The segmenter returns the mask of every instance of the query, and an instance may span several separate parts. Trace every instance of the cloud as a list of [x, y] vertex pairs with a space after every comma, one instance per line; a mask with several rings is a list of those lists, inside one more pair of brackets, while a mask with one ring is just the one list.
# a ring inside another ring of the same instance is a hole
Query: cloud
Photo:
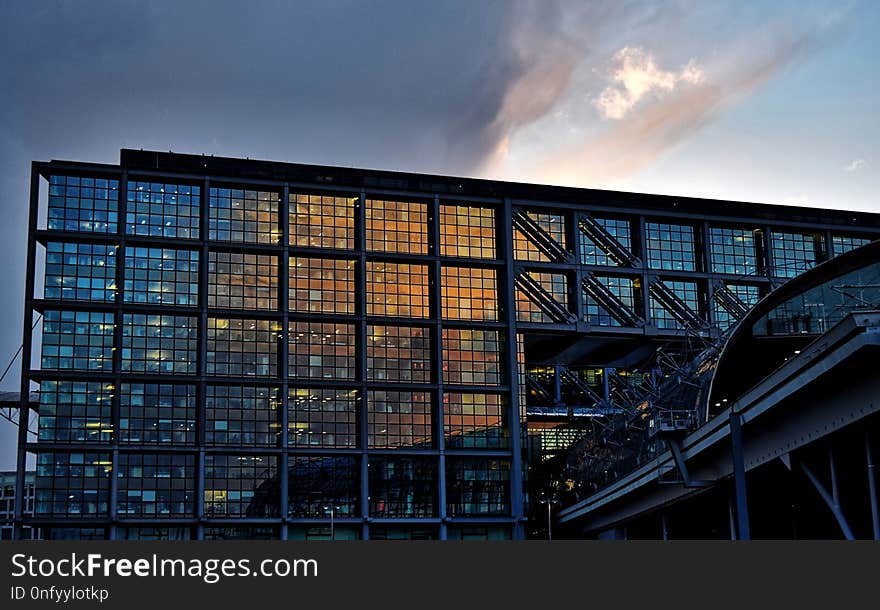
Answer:
[[866, 168], [868, 164], [863, 158], [859, 158], [852, 161], [847, 165], [843, 168], [845, 172], [853, 173], [862, 169]]
[[641, 47], [624, 46], [612, 57], [616, 67], [611, 74], [612, 84], [606, 87], [593, 102], [604, 118], [619, 120], [628, 114], [642, 98], [652, 94], [657, 97], [673, 91], [681, 84], [699, 84], [705, 80], [704, 71], [693, 58], [678, 72], [663, 70], [658, 67], [654, 55]]

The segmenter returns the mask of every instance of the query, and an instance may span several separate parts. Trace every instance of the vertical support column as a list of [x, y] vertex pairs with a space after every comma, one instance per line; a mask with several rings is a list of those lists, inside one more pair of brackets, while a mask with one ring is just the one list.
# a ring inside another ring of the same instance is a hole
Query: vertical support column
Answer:
[[821, 256], [817, 256], [817, 261], [820, 263], [836, 256], [833, 250], [833, 238], [831, 230], [826, 230], [821, 233], [822, 249]]
[[201, 186], [200, 211], [198, 295], [199, 317], [197, 329], [198, 349], [196, 396], [196, 438], [197, 448], [196, 471], [196, 499], [197, 539], [201, 540], [204, 536], [204, 523], [205, 513], [204, 508], [206, 457], [205, 450], [205, 432], [207, 415], [206, 408], [206, 377], [208, 314], [208, 248], [207, 244], [209, 236], [209, 199], [210, 183], [209, 178], [205, 177]]
[[731, 436], [732, 454], [734, 481], [738, 540], [750, 540], [750, 530], [746, 488], [746, 476], [744, 462], [741, 414], [731, 410], [729, 423]]
[[279, 336], [279, 370], [281, 374], [280, 420], [279, 445], [282, 451], [279, 460], [281, 529], [280, 536], [282, 540], [287, 540], [288, 534], [289, 504], [289, 354], [289, 295], [289, 207], [289, 186], [286, 182], [282, 189], [279, 204], [279, 218], [282, 250], [278, 266], [280, 276], [278, 282], [279, 290], [278, 299], [282, 314], [281, 330]]
[[511, 458], [510, 494], [511, 512], [514, 522], [513, 539], [525, 539], [524, 524], [525, 519], [524, 510], [522, 441], [522, 426], [526, 425], [526, 421], [520, 421], [518, 383], [517, 336], [516, 328], [515, 279], [513, 240], [512, 205], [510, 199], [505, 198], [496, 219], [496, 234], [500, 255], [504, 263], [502, 286], [505, 318], [507, 323], [505, 345], [506, 349], [505, 376], [508, 387], [508, 418]]
[[440, 211], [439, 196], [435, 195], [429, 206], [428, 223], [429, 254], [431, 258], [429, 270], [429, 289], [430, 315], [433, 322], [431, 330], [432, 339], [431, 348], [432, 381], [437, 384], [437, 391], [433, 398], [434, 410], [433, 422], [435, 443], [439, 453], [437, 468], [437, 483], [438, 514], [440, 518], [439, 540], [447, 540], [446, 472], [444, 421], [443, 405], [444, 401], [442, 367], [442, 300], [441, 287], [442, 273], [440, 258]]
[[763, 254], [763, 261], [766, 277], [771, 278], [778, 276], [772, 244], [771, 229], [769, 226], [764, 226], [762, 229], [763, 240], [762, 238]]
[[649, 283], [649, 260], [647, 248], [646, 221], [645, 216], [639, 216], [637, 224], [637, 234], [636, 239], [639, 249], [639, 257], [642, 262], [641, 285], [641, 298], [643, 305], [642, 315], [645, 322], [645, 326], [653, 326], [653, 322], [651, 314]]
[[[27, 238], [26, 269], [25, 283], [20, 384], [20, 397], [18, 419], [18, 436], [16, 478], [15, 486], [13, 540], [21, 539], [25, 505], [28, 429], [30, 414], [29, 394], [30, 390], [30, 368], [32, 355], [33, 333], [33, 300], [36, 265], [36, 244], [35, 233], [37, 229], [39, 206], [40, 174], [36, 163], [32, 163], [30, 181], [30, 201]], [[36, 512], [36, 497], [34, 508]]]
[[[713, 265], [712, 254], [710, 244], [710, 234], [708, 222], [705, 221], [700, 224], [700, 246], [703, 255], [701, 259], [704, 271], [708, 274], [713, 274]], [[714, 330], [716, 323], [714, 301], [714, 288], [712, 278], [706, 280], [706, 319]]]
[[869, 497], [871, 512], [873, 540], [880, 540], [880, 510], [878, 510], [878, 498], [875, 474], [875, 469], [872, 457], [872, 452], [870, 434], [866, 429], [864, 437], [868, 482]]
[[118, 188], [117, 227], [117, 239], [114, 281], [116, 286], [114, 305], [114, 331], [112, 364], [113, 376], [113, 394], [111, 404], [111, 419], [113, 432], [111, 443], [111, 468], [109, 482], [109, 492], [108, 515], [110, 522], [108, 529], [108, 538], [112, 540], [116, 539], [117, 516], [119, 464], [120, 400], [122, 365], [121, 357], [123, 346], [123, 313], [126, 243], [126, 217], [127, 213], [128, 173], [123, 171], [120, 177]]
[[366, 229], [366, 193], [362, 188], [355, 209], [355, 248], [358, 253], [356, 274], [355, 307], [357, 317], [356, 330], [356, 377], [359, 383], [358, 418], [358, 446], [360, 450], [360, 495], [361, 515], [363, 520], [362, 539], [369, 539], [369, 493], [368, 482], [369, 478], [368, 443], [369, 433], [367, 381], [367, 298]]
[[580, 218], [580, 213], [573, 210], [567, 218], [566, 237], [569, 243], [569, 250], [572, 252], [574, 261], [576, 265], [573, 275], [573, 284], [569, 290], [569, 295], [570, 299], [569, 310], [574, 312], [578, 323], [584, 322], [586, 318], [585, 306], [582, 286], [583, 272], [581, 265], [581, 249], [579, 224]]

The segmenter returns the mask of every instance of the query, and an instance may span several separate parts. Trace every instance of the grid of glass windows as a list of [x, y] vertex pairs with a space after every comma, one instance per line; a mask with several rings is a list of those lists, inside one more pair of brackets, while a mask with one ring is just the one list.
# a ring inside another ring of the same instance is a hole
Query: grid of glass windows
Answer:
[[188, 445], [195, 442], [196, 397], [194, 385], [123, 383], [120, 388], [120, 408], [119, 437], [121, 443]]
[[298, 518], [319, 518], [326, 519], [330, 517], [330, 508], [333, 507], [335, 518], [359, 515], [359, 469], [355, 458], [339, 456], [311, 456], [307, 457], [291, 456], [289, 460], [288, 507], [288, 516]]
[[206, 406], [205, 443], [209, 445], [236, 446], [272, 446], [278, 444], [281, 424], [280, 409], [280, 390], [276, 388], [208, 385], [206, 389]]
[[205, 458], [205, 478], [204, 509], [206, 517], [278, 517], [280, 508], [279, 485], [276, 457], [267, 455], [227, 455], [207, 454]]
[[355, 262], [351, 260], [291, 257], [289, 264], [289, 310], [293, 312], [317, 312], [341, 314], [355, 314]]
[[268, 320], [213, 318], [208, 318], [206, 371], [207, 375], [226, 376], [249, 376], [276, 377], [278, 373], [278, 355], [281, 326], [280, 322]]
[[367, 262], [367, 314], [371, 316], [416, 318], [424, 318], [429, 316], [429, 295], [427, 266], [421, 265]]
[[775, 276], [789, 278], [794, 277], [815, 266], [825, 258], [825, 251], [822, 236], [817, 233], [792, 233], [772, 231], [771, 238]]
[[237, 526], [233, 527], [204, 527], [203, 540], [275, 540], [279, 539], [279, 531], [277, 527], [269, 526]]
[[430, 382], [431, 374], [429, 329], [419, 327], [382, 326], [368, 326], [367, 361], [367, 380], [420, 383]]
[[501, 449], [509, 447], [508, 427], [505, 420], [506, 416], [505, 404], [502, 396], [490, 394], [477, 394], [447, 393], [443, 395], [444, 431], [446, 448], [483, 449]]
[[144, 517], [190, 517], [194, 515], [195, 483], [195, 456], [190, 454], [186, 455], [164, 453], [160, 454], [135, 454], [121, 453], [118, 458], [117, 513], [121, 516]]
[[758, 268], [755, 231], [750, 229], [715, 227], [709, 227], [709, 233], [712, 267], [714, 272], [719, 273], [745, 275], [756, 275]]
[[128, 540], [187, 540], [196, 539], [190, 527], [119, 527], [117, 530], [117, 539]]
[[289, 376], [297, 378], [355, 379], [355, 326], [350, 324], [290, 321], [289, 364]]
[[[749, 309], [756, 305], [760, 297], [758, 286], [731, 284], [727, 283], [725, 288]], [[721, 330], [725, 330], [738, 320], [734, 312], [728, 311], [717, 298], [717, 289], [716, 291], [716, 298], [714, 303], [715, 323]]]
[[199, 252], [195, 250], [181, 250], [162, 248], [126, 247], [125, 255], [124, 302], [128, 303], [197, 306], [198, 297]]
[[511, 540], [511, 531], [509, 527], [499, 527], [495, 526], [491, 527], [485, 526], [469, 526], [465, 527], [448, 527], [447, 540]]
[[[566, 246], [565, 232], [566, 234], [565, 216], [556, 214], [546, 214], [527, 212], [531, 220], [539, 226], [542, 230], [562, 247]], [[515, 228], [513, 232], [514, 259], [519, 260], [548, 262], [552, 260], [542, 251], [524, 234], [520, 230]]]
[[446, 463], [447, 515], [451, 517], [480, 516], [504, 516], [510, 514], [510, 465], [507, 461], [495, 459], [467, 458], [448, 457]]
[[501, 383], [501, 364], [502, 340], [500, 334], [496, 331], [444, 328], [442, 332], [443, 383], [453, 385], [497, 385]]
[[[636, 285], [640, 282], [640, 278], [609, 276], [592, 276], [614, 295], [624, 305], [633, 313], [640, 315], [636, 310]], [[585, 307], [585, 320], [590, 324], [596, 326], [622, 326], [621, 322], [595, 300], [590, 294], [583, 291]]]
[[288, 540], [306, 540], [310, 541], [314, 540], [318, 541], [323, 540], [359, 540], [361, 531], [360, 525], [352, 526], [345, 526], [335, 525], [333, 529], [327, 526], [298, 527], [291, 525], [288, 528]]
[[487, 208], [450, 205], [440, 205], [440, 252], [441, 256], [469, 258], [496, 258], [495, 217], [494, 209]]
[[370, 540], [413, 540], [417, 541], [436, 540], [438, 539], [436, 528], [430, 527], [395, 526], [390, 526], [370, 525], [369, 536]]
[[496, 321], [498, 317], [497, 286], [497, 272], [493, 269], [450, 267], [443, 266], [441, 273], [442, 317], [446, 319]]
[[833, 255], [837, 256], [845, 253], [872, 242], [872, 238], [840, 235], [834, 234], [832, 237]]
[[[568, 296], [567, 279], [565, 275], [560, 273], [525, 272], [533, 280], [562, 307], [567, 309]], [[517, 288], [515, 292], [517, 320], [524, 322], [551, 323], [558, 321], [546, 312], [521, 289]]]
[[404, 392], [379, 390], [368, 392], [368, 447], [373, 448], [431, 448], [433, 444], [431, 395], [427, 392]]
[[185, 316], [134, 314], [124, 314], [122, 334], [122, 371], [136, 373], [153, 373], [196, 374], [198, 345], [197, 336], [197, 318]]
[[[693, 312], [698, 315], [700, 311], [700, 297], [698, 287], [695, 282], [683, 281], [663, 280], [662, 283], [669, 289]], [[656, 327], [662, 329], [679, 329], [683, 327], [681, 323], [672, 312], [667, 309], [652, 295], [650, 299], [651, 315]]]
[[290, 193], [289, 198], [290, 206], [289, 243], [293, 246], [344, 249], [354, 249], [354, 210], [358, 201], [358, 197], [340, 197]]
[[47, 228], [50, 230], [94, 232], [99, 233], [116, 233], [118, 220], [118, 181], [109, 179], [54, 175], [50, 177]]
[[370, 456], [368, 463], [369, 516], [381, 518], [408, 517], [436, 517], [436, 497], [437, 463], [436, 458], [387, 457]]
[[58, 299], [111, 302], [115, 300], [115, 292], [116, 248], [111, 245], [49, 242], [46, 246], [45, 277], [44, 299]]
[[112, 360], [114, 325], [114, 314], [105, 312], [69, 311], [46, 310], [43, 315], [42, 350], [41, 364], [43, 369], [55, 369], [102, 371], [112, 371]]
[[110, 453], [54, 452], [40, 452], [37, 456], [37, 470], [35, 482], [36, 504], [35, 514], [51, 516], [98, 516], [107, 514], [108, 505], [109, 474], [111, 470]]
[[127, 198], [126, 233], [135, 235], [199, 239], [200, 186], [196, 186], [132, 181], [128, 185]]
[[366, 246], [368, 251], [389, 252], [416, 254], [426, 254], [428, 250], [427, 227], [427, 204], [415, 202], [373, 200], [369, 198], [366, 202]]
[[229, 309], [278, 310], [278, 260], [277, 256], [211, 251], [208, 255], [208, 306], [212, 308]]
[[291, 388], [289, 392], [288, 405], [288, 444], [293, 447], [353, 448], [357, 446], [357, 417], [359, 398], [358, 391], [354, 389]]
[[209, 239], [213, 240], [246, 243], [277, 244], [281, 237], [278, 212], [279, 196], [276, 192], [211, 187], [209, 191]]
[[647, 253], [648, 267], [654, 269], [685, 271], [699, 271], [696, 259], [694, 226], [652, 222], [646, 222]]
[[38, 437], [40, 441], [75, 442], [111, 442], [113, 431], [111, 416], [111, 405], [114, 386], [98, 382], [68, 381], [55, 381], [47, 380], [40, 383], [40, 404], [38, 426]]
[[[618, 266], [618, 262], [611, 257], [583, 231], [579, 231], [581, 263], [587, 265]], [[627, 220], [593, 217], [592, 220], [599, 225], [622, 246], [628, 251], [632, 252], [631, 222]]]

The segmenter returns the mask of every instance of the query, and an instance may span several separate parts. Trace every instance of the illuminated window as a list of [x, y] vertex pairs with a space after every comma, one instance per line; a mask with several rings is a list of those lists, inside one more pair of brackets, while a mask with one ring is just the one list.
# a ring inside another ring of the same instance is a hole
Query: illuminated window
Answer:
[[502, 347], [501, 338], [497, 331], [488, 331], [464, 329], [453, 329], [443, 328], [443, 382], [452, 385], [497, 385], [501, 383], [501, 368], [500, 363]]
[[279, 540], [279, 531], [277, 527], [269, 526], [236, 526], [234, 527], [205, 527], [204, 530], [203, 540]]
[[276, 445], [280, 431], [280, 391], [276, 388], [208, 385], [206, 389], [206, 405], [205, 442], [209, 445], [238, 446], [269, 446]]
[[280, 322], [265, 320], [208, 318], [207, 335], [207, 354], [206, 371], [208, 375], [225, 376], [249, 376], [276, 377], [278, 373], [278, 345], [281, 327]]
[[75, 442], [111, 442], [113, 434], [111, 415], [111, 406], [114, 386], [100, 382], [60, 381], [47, 380], [40, 383], [40, 404], [38, 426], [40, 441]]
[[194, 385], [148, 384], [121, 384], [120, 391], [120, 443], [129, 443], [186, 445], [195, 443], [196, 398]]
[[289, 390], [288, 409], [288, 442], [291, 447], [353, 448], [357, 446], [357, 409], [359, 398], [357, 390], [341, 389], [293, 388]]
[[127, 247], [125, 261], [124, 299], [125, 303], [139, 303], [194, 306], [198, 305], [198, 291], [199, 251], [158, 248]]
[[35, 481], [36, 504], [35, 515], [64, 516], [99, 516], [107, 514], [109, 481], [111, 469], [111, 453], [88, 453], [40, 452], [37, 456], [37, 469]]
[[369, 251], [406, 253], [413, 254], [426, 254], [428, 250], [427, 243], [427, 205], [422, 203], [373, 200], [366, 200], [366, 246]]
[[429, 316], [429, 295], [427, 266], [421, 265], [367, 262], [367, 314], [373, 316], [423, 318]]
[[485, 449], [497, 449], [509, 447], [508, 427], [505, 420], [506, 414], [503, 399], [501, 395], [446, 393], [444, 397], [443, 414], [445, 442], [447, 448]]
[[289, 267], [289, 311], [302, 312], [318, 312], [342, 314], [355, 314], [354, 292], [355, 288], [355, 261], [347, 260], [291, 257]]
[[289, 241], [292, 246], [344, 249], [354, 249], [354, 209], [358, 201], [358, 197], [339, 197], [290, 193], [290, 216]]
[[132, 181], [128, 185], [127, 198], [126, 233], [142, 236], [151, 236], [199, 239], [200, 186], [194, 186]]
[[436, 528], [430, 527], [396, 526], [391, 526], [371, 525], [369, 532], [370, 540], [412, 540], [421, 541], [438, 539]]
[[350, 379], [355, 379], [355, 325], [344, 324], [290, 321], [289, 376], [299, 378]]
[[754, 230], [732, 228], [710, 227], [709, 231], [712, 265], [713, 271], [717, 273], [748, 275], [753, 275], [757, 273], [758, 268], [756, 250], [756, 239]]
[[[750, 309], [757, 304], [760, 297], [759, 292], [759, 288], [755, 286], [731, 284], [726, 284], [726, 289], [744, 305]], [[722, 330], [725, 330], [738, 320], [734, 312], [730, 312], [716, 299], [714, 304], [715, 318], [716, 325]]]
[[[566, 225], [564, 216], [556, 214], [546, 214], [527, 212], [531, 220], [538, 225], [547, 236], [553, 239], [560, 247], [565, 248], [566, 244]], [[532, 240], [515, 227], [513, 233], [514, 259], [521, 260], [547, 262], [551, 261], [550, 257], [535, 245]]]
[[382, 326], [368, 326], [367, 361], [367, 379], [373, 380], [420, 383], [429, 382], [431, 376], [430, 353], [429, 329], [414, 327]]
[[292, 456], [289, 458], [288, 511], [289, 517], [330, 519], [330, 506], [334, 509], [334, 518], [360, 516], [359, 501], [359, 469], [355, 458], [339, 456], [305, 457]]
[[[619, 266], [618, 262], [611, 257], [587, 235], [583, 231], [579, 231], [581, 263], [586, 265]], [[593, 217], [592, 220], [598, 224], [623, 247], [629, 252], [632, 252], [631, 224], [629, 220], [602, 218]]]
[[477, 516], [505, 516], [510, 514], [510, 464], [506, 461], [494, 459], [466, 458], [448, 457], [446, 463], [447, 513], [450, 517]]
[[207, 454], [205, 458], [205, 474], [204, 509], [206, 517], [279, 517], [280, 506], [277, 458], [266, 455], [225, 455]]
[[833, 254], [835, 256], [848, 252], [871, 242], [871, 238], [864, 237], [848, 236], [835, 234], [832, 236]]
[[447, 267], [443, 266], [441, 273], [442, 313], [444, 319], [473, 320], [481, 320], [494, 321], [498, 319], [497, 289], [496, 270], [490, 269]]
[[209, 239], [213, 240], [246, 243], [277, 244], [281, 237], [278, 213], [279, 197], [278, 193], [252, 190], [221, 188], [213, 188], [209, 188]]
[[111, 302], [115, 300], [116, 247], [110, 245], [49, 242], [46, 247], [45, 280], [44, 298], [49, 299], [56, 299]]
[[[682, 281], [663, 280], [663, 284], [669, 289], [694, 313], [699, 315], [700, 309], [700, 294], [696, 282]], [[681, 321], [675, 316], [673, 312], [667, 309], [652, 295], [650, 299], [651, 316], [657, 328], [673, 330], [683, 328]]]
[[825, 258], [824, 242], [821, 235], [817, 233], [790, 233], [771, 231], [771, 238], [775, 276], [791, 278], [815, 266]]
[[[528, 276], [538, 284], [544, 292], [551, 296], [562, 309], [567, 309], [568, 295], [568, 285], [566, 275], [559, 273], [525, 272]], [[538, 322], [545, 323], [558, 322], [556, 318], [547, 313], [537, 302], [521, 289], [517, 288], [515, 292], [517, 320], [524, 322]]]
[[195, 455], [155, 454], [134, 454], [120, 453], [118, 463], [117, 513], [122, 516], [157, 517], [179, 517], [194, 516], [195, 484]]
[[431, 395], [427, 392], [380, 391], [368, 392], [368, 445], [372, 448], [429, 448], [433, 447]]
[[688, 225], [648, 222], [646, 226], [647, 250], [648, 266], [652, 269], [687, 271], [696, 271], [698, 266], [696, 261], [694, 227]]
[[440, 210], [440, 252], [442, 256], [469, 258], [496, 258], [495, 223], [495, 213], [493, 209], [489, 208], [447, 205], [441, 205]]
[[105, 312], [67, 311], [47, 310], [43, 316], [42, 351], [42, 369], [60, 369], [102, 371], [112, 371], [112, 360], [114, 325], [114, 314]]
[[[636, 286], [641, 280], [629, 277], [603, 276], [592, 276], [600, 283], [634, 314], [640, 315], [636, 307], [637, 300], [636, 295]], [[592, 295], [583, 291], [585, 307], [585, 318], [588, 323], [595, 326], [622, 326], [621, 322], [611, 314], [609, 310], [599, 304]]]
[[262, 310], [277, 310], [278, 305], [277, 293], [278, 271], [278, 260], [276, 256], [237, 253], [217, 252], [211, 251], [208, 256], [208, 306], [212, 308]]
[[94, 232], [99, 233], [116, 233], [118, 218], [118, 180], [69, 176], [50, 176], [47, 226], [49, 230]]
[[436, 502], [437, 464], [435, 458], [388, 457], [370, 456], [368, 464], [368, 483], [370, 492], [369, 503], [369, 512], [371, 516], [381, 518], [404, 517], [436, 517]]
[[197, 334], [197, 318], [184, 316], [133, 314], [123, 314], [122, 371], [138, 373], [163, 373], [196, 374]]

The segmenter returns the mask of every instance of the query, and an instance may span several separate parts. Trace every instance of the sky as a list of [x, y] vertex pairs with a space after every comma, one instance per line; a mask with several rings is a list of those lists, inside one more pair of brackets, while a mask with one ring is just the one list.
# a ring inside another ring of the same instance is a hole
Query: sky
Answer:
[[[0, 281], [0, 371], [20, 346], [30, 160], [60, 159], [116, 163], [122, 147], [455, 175], [688, 196], [880, 212], [876, 194], [880, 188], [880, 77], [875, 63], [880, 51], [880, 2], [787, 0], [677, 1], [490, 1], [280, 1], [3, 0], [0, 6]], [[12, 427], [0, 421], [0, 470], [15, 468]], [[0, 384], [0, 390], [18, 391], [17, 365]]]

